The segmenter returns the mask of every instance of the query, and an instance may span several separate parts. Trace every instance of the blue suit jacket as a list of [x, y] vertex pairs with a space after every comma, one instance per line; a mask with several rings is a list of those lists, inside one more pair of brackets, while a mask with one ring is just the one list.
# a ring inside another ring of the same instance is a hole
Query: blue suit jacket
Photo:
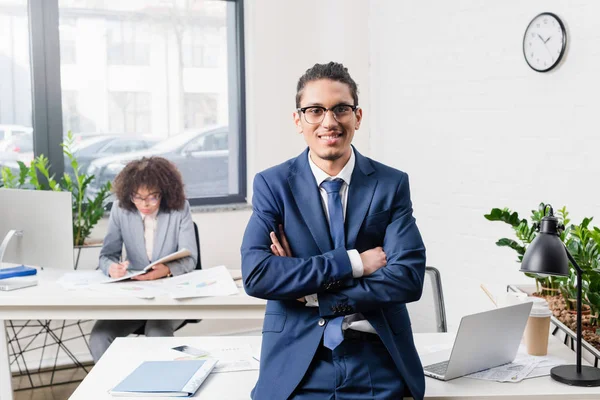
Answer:
[[[410, 321], [405, 304], [420, 299], [425, 269], [425, 248], [413, 217], [407, 174], [362, 156], [355, 149], [356, 163], [349, 189], [345, 224], [347, 249], [355, 249], [360, 252], [382, 245], [389, 263], [371, 275], [357, 279], [353, 278], [350, 262], [345, 248], [333, 249], [326, 217], [314, 176], [309, 168], [308, 149], [296, 158], [257, 174], [254, 180], [253, 212], [245, 232], [241, 249], [243, 278], [246, 292], [251, 296], [268, 299], [265, 314], [259, 379], [253, 391], [253, 399], [287, 399], [306, 373], [322, 338], [324, 327], [319, 325], [319, 320], [360, 312], [375, 328], [389, 352], [414, 399], [423, 399], [425, 385], [422, 367], [414, 345]], [[277, 225], [282, 223], [294, 257], [278, 257], [271, 254], [269, 232], [277, 231]], [[307, 307], [295, 299], [314, 293], [318, 293], [319, 307]]]

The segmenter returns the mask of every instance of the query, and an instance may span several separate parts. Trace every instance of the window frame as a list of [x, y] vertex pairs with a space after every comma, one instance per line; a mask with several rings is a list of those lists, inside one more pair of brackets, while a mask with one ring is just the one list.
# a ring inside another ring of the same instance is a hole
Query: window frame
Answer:
[[[32, 103], [33, 146], [35, 158], [41, 154], [47, 155], [51, 166], [51, 174], [62, 176], [64, 169], [64, 156], [60, 145], [63, 141], [62, 100], [59, 24], [59, 0], [28, 0], [28, 13], [30, 36]], [[229, 131], [237, 140], [230, 140], [230, 152], [237, 151], [237, 171], [230, 169], [229, 176], [237, 182], [237, 193], [222, 196], [193, 198], [188, 199], [192, 206], [247, 203], [246, 127], [245, 86], [244, 18], [243, 0], [220, 0], [227, 3], [227, 51]]]

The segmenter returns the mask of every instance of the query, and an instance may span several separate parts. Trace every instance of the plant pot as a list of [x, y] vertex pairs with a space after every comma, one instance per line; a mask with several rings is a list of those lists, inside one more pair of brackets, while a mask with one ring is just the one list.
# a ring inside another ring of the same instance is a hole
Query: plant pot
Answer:
[[540, 295], [543, 296], [555, 296], [559, 294], [559, 289], [557, 288], [550, 288], [542, 286], [541, 287]]
[[[571, 298], [567, 300], [567, 312], [571, 314], [577, 314], [577, 300], [575, 299], [571, 299]], [[590, 307], [586, 304], [582, 304], [582, 310], [581, 314], [584, 315], [588, 315], [592, 312], [591, 311]]]

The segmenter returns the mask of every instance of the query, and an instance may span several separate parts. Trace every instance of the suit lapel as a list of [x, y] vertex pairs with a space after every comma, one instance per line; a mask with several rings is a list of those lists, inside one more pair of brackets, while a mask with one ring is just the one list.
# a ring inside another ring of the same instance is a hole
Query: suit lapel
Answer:
[[165, 212], [161, 210], [158, 214], [156, 230], [155, 234], [154, 241], [152, 256], [152, 262], [160, 258], [160, 254], [162, 254], [162, 249], [165, 242], [169, 224], [170, 223], [171, 213], [169, 212]]
[[346, 241], [347, 249], [351, 249], [355, 248], [357, 236], [370, 206], [377, 184], [377, 179], [370, 176], [374, 170], [369, 160], [354, 149], [356, 159], [356, 163], [349, 188], [346, 212]]
[[329, 229], [326, 216], [323, 209], [321, 197], [313, 174], [308, 163], [308, 150], [305, 150], [294, 162], [290, 168], [291, 172], [288, 180], [292, 194], [303, 218], [309, 229], [317, 245], [323, 254], [333, 249], [329, 233]]

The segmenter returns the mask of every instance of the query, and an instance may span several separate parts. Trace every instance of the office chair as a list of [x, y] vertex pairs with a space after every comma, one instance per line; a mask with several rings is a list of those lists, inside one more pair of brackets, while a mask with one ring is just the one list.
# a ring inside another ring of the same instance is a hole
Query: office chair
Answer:
[[[199, 231], [196, 223], [193, 221], [195, 235], [196, 239], [196, 244], [197, 252], [198, 256], [196, 265], [195, 270], [199, 270], [202, 269], [201, 262], [200, 248], [200, 244]], [[197, 323], [202, 321], [198, 319], [196, 320], [185, 320], [176, 330], [176, 331], [182, 328], [189, 323]], [[139, 328], [132, 334], [136, 335], [143, 335], [145, 330], [145, 324]]]
[[422, 296], [419, 301], [407, 304], [407, 308], [411, 319], [412, 329], [414, 333], [440, 332], [447, 332], [447, 324], [440, 272], [435, 268], [427, 265], [426, 269]]

